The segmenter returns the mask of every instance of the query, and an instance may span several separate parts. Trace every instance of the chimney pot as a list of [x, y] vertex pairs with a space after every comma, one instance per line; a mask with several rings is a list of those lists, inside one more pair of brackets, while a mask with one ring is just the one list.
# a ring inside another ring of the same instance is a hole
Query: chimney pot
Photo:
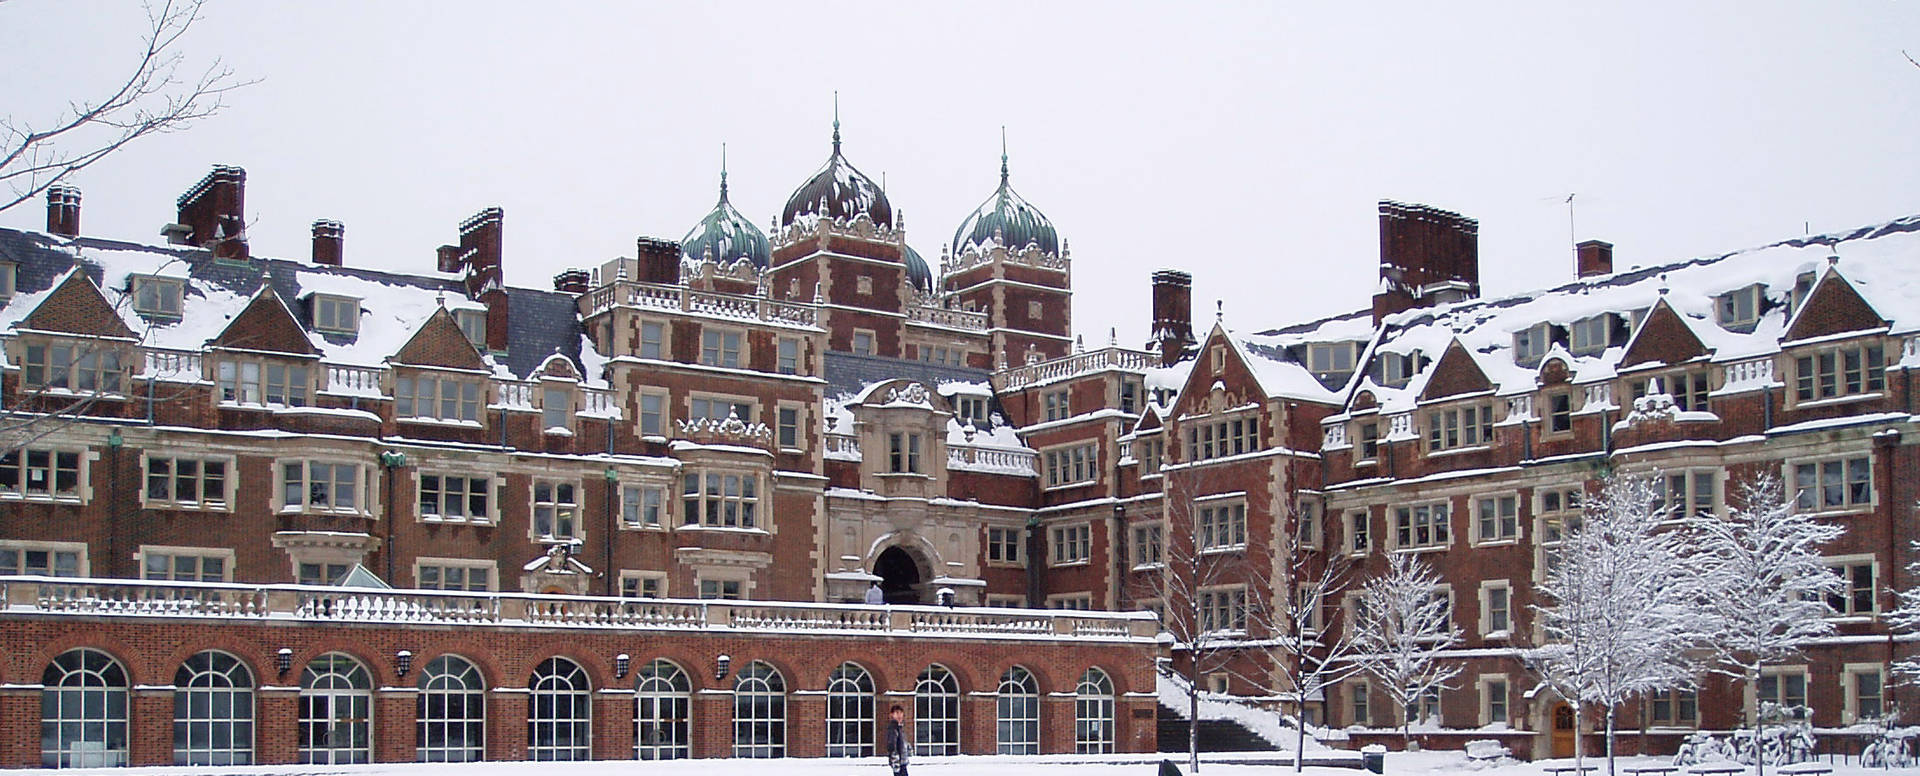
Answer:
[[1184, 358], [1196, 343], [1192, 332], [1191, 289], [1191, 274], [1176, 270], [1159, 270], [1152, 275], [1152, 338], [1147, 348], [1159, 351], [1161, 366], [1171, 366]]
[[325, 219], [313, 221], [312, 228], [312, 262], [318, 265], [341, 266], [343, 262], [344, 225], [337, 221]]
[[80, 215], [81, 193], [79, 189], [65, 184], [55, 184], [46, 188], [47, 204], [47, 232], [68, 237], [78, 236], [80, 231]]
[[[1379, 205], [1380, 255], [1380, 285], [1373, 298], [1373, 317], [1376, 325], [1387, 316], [1417, 306], [1429, 305], [1459, 298], [1473, 298], [1479, 295], [1477, 241], [1478, 223], [1475, 219], [1430, 206], [1382, 200]], [[1446, 289], [1444, 294], [1425, 294], [1424, 289]]]
[[1576, 269], [1577, 277], [1582, 278], [1611, 274], [1613, 270], [1613, 244], [1598, 240], [1588, 240], [1576, 244]]
[[636, 240], [638, 277], [632, 279], [642, 282], [672, 285], [680, 283], [680, 258], [683, 250], [678, 242], [642, 236]]
[[575, 294], [583, 294], [588, 292], [590, 288], [590, 274], [587, 270], [575, 268], [566, 270], [553, 277], [554, 289], [559, 292]]
[[176, 222], [188, 228], [187, 244], [202, 247], [212, 247], [216, 256], [229, 259], [248, 259], [250, 254], [245, 235], [244, 202], [245, 170], [237, 166], [215, 165], [212, 171], [177, 200], [179, 218]]

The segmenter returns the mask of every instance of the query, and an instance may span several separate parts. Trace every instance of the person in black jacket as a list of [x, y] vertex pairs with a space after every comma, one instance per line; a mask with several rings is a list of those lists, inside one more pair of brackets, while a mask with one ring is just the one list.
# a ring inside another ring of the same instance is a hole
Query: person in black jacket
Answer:
[[889, 712], [890, 721], [886, 731], [886, 751], [889, 765], [894, 776], [907, 776], [907, 768], [909, 755], [908, 746], [903, 727], [904, 712], [901, 706], [893, 705]]

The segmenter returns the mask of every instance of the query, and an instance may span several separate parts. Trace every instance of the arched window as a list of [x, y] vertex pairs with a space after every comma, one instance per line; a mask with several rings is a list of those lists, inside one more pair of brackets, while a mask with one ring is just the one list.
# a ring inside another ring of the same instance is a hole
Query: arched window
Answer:
[[1018, 665], [1008, 669], [1001, 678], [997, 691], [996, 710], [997, 752], [1001, 754], [1039, 754], [1039, 698], [1037, 681], [1029, 671]]
[[679, 759], [689, 757], [690, 682], [688, 677], [675, 663], [657, 658], [639, 671], [636, 688], [635, 728], [636, 732], [635, 755], [637, 759], [649, 760]]
[[121, 766], [127, 764], [128, 679], [125, 670], [114, 658], [101, 651], [81, 648], [67, 651], [54, 659], [44, 670], [41, 711], [42, 766], [51, 768], [72, 767]]
[[875, 694], [873, 681], [868, 671], [856, 663], [848, 662], [837, 667], [830, 676], [827, 686], [827, 709], [826, 713], [827, 757], [865, 757], [874, 755]]
[[419, 676], [417, 702], [417, 762], [470, 762], [484, 759], [485, 685], [481, 673], [473, 663], [458, 656], [442, 655], [429, 662]]
[[1075, 752], [1083, 754], [1103, 754], [1112, 752], [1114, 744], [1114, 692], [1110, 677], [1098, 668], [1089, 668], [1080, 679], [1075, 691]]
[[734, 698], [734, 756], [753, 758], [784, 757], [786, 734], [785, 728], [786, 706], [784, 679], [771, 665], [756, 661], [736, 675]]
[[302, 673], [297, 731], [298, 758], [301, 763], [314, 764], [366, 763], [370, 761], [371, 741], [371, 677], [359, 662], [343, 654], [331, 653], [317, 658], [305, 666]]
[[959, 753], [959, 690], [957, 680], [943, 665], [929, 665], [919, 676], [914, 691], [914, 747], [916, 755], [953, 755]]
[[530, 694], [528, 752], [531, 760], [591, 760], [590, 738], [591, 720], [591, 689], [586, 672], [577, 664], [564, 658], [552, 657], [541, 663], [529, 679]]
[[176, 671], [175, 679], [173, 736], [174, 764], [199, 766], [248, 765], [253, 764], [253, 676], [247, 667], [236, 658], [224, 652], [204, 651], [191, 656]]

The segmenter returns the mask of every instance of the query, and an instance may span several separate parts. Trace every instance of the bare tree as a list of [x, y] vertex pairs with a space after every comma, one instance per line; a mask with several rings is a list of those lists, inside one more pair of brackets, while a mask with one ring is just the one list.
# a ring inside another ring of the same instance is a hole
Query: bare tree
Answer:
[[145, 5], [148, 22], [132, 72], [102, 96], [70, 99], [65, 110], [45, 121], [18, 116], [0, 117], [0, 177], [10, 189], [0, 197], [0, 212], [34, 198], [59, 182], [145, 136], [185, 129], [195, 121], [217, 115], [229, 93], [252, 82], [240, 81], [217, 57], [195, 76], [180, 48], [181, 39], [200, 17], [203, 0], [159, 0]]
[[1463, 671], [1461, 665], [1442, 663], [1445, 651], [1461, 643], [1463, 630], [1452, 621], [1450, 601], [1439, 592], [1440, 578], [1430, 566], [1411, 553], [1391, 553], [1386, 573], [1367, 581], [1358, 600], [1353, 624], [1357, 660], [1392, 693], [1402, 715], [1403, 744], [1411, 746], [1411, 722], [1421, 698], [1442, 689]]
[[[1357, 657], [1354, 624], [1342, 622], [1341, 607], [1327, 608], [1327, 601], [1337, 601], [1350, 584], [1350, 567], [1339, 553], [1328, 553], [1325, 558], [1297, 549], [1290, 556], [1287, 578], [1292, 587], [1290, 594], [1282, 593], [1282, 604], [1273, 608], [1275, 616], [1268, 629], [1274, 634], [1273, 658], [1269, 661], [1277, 690], [1293, 694], [1297, 701], [1294, 767], [1296, 772], [1303, 770], [1306, 735], [1305, 706], [1309, 697], [1322, 696], [1323, 721], [1326, 717], [1325, 692], [1365, 669]], [[1295, 501], [1291, 512], [1296, 528], [1290, 533], [1300, 537], [1299, 521], [1304, 518]]]
[[1210, 467], [1176, 463], [1163, 468], [1163, 567], [1138, 598], [1160, 598], [1164, 612], [1163, 625], [1174, 640], [1174, 650], [1187, 656], [1185, 678], [1189, 725], [1189, 772], [1198, 771], [1198, 718], [1202, 676], [1219, 671], [1264, 685], [1263, 677], [1235, 670], [1236, 662], [1258, 652], [1261, 624], [1273, 621], [1262, 591], [1270, 590], [1271, 540], [1247, 535], [1244, 503], [1229, 499], [1209, 500], [1226, 486]]
[[[1757, 687], [1763, 666], [1796, 656], [1805, 642], [1834, 633], [1829, 598], [1843, 594], [1844, 584], [1821, 559], [1820, 548], [1843, 535], [1843, 528], [1796, 511], [1777, 477], [1766, 473], [1742, 485], [1743, 503], [1724, 520], [1707, 513], [1690, 519], [1693, 574], [1704, 580], [1703, 598], [1716, 626], [1711, 644], [1721, 673]], [[1760, 742], [1764, 715], [1756, 713], [1751, 720], [1756, 746]], [[1765, 776], [1765, 758], [1756, 752], [1756, 773]]]

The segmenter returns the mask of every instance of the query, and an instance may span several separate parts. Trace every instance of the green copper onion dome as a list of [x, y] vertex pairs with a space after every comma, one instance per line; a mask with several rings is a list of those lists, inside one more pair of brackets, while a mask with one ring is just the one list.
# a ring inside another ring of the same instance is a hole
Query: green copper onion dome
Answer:
[[766, 269], [770, 263], [770, 244], [764, 233], [738, 212], [728, 201], [727, 175], [723, 161], [719, 200], [713, 209], [687, 233], [681, 242], [684, 255], [693, 260], [710, 259], [725, 266], [741, 259], [749, 260], [759, 269]]
[[834, 124], [832, 155], [826, 165], [791, 194], [784, 207], [780, 223], [785, 226], [807, 217], [824, 217], [834, 219], [850, 219], [865, 213], [876, 225], [893, 226], [893, 210], [881, 187], [850, 164], [842, 154], [838, 118]]
[[934, 291], [934, 280], [932, 271], [926, 261], [909, 245], [904, 245], [903, 261], [905, 265], [907, 278], [914, 288], [925, 294], [931, 295]]
[[967, 248], [981, 246], [994, 241], [1012, 251], [1021, 251], [1030, 246], [1037, 247], [1042, 253], [1054, 255], [1059, 254], [1059, 240], [1055, 228], [1043, 214], [1013, 191], [1009, 183], [1007, 157], [1003, 149], [1000, 185], [995, 193], [961, 223], [955, 233], [952, 248], [954, 255], [964, 253]]

